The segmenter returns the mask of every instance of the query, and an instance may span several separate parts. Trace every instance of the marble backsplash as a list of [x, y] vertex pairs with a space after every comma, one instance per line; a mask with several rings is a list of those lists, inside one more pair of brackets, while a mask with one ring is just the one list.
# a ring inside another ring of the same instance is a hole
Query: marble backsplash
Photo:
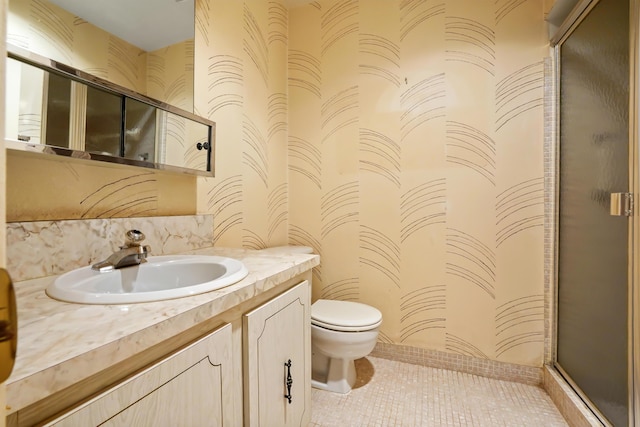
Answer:
[[213, 246], [213, 215], [189, 215], [181, 216], [73, 220], [23, 222], [7, 223], [7, 267], [14, 281], [19, 281], [59, 274], [81, 267], [93, 264], [106, 258], [124, 243], [126, 230], [135, 229], [142, 231], [146, 237], [144, 244], [151, 246], [151, 255], [160, 255], [173, 254]]

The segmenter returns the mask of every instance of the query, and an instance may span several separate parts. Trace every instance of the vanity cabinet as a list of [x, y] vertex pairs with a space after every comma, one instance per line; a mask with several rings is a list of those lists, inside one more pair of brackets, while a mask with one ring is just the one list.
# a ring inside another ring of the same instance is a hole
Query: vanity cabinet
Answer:
[[245, 426], [305, 426], [309, 424], [310, 418], [311, 384], [310, 289], [309, 281], [304, 281], [243, 316], [243, 342], [245, 350], [244, 359], [244, 392]]
[[256, 297], [208, 320], [222, 326], [143, 369], [93, 397], [70, 409], [64, 409], [63, 414], [43, 425], [55, 427], [98, 426], [230, 426], [261, 426], [265, 427], [308, 426], [311, 413], [311, 382], [310, 273], [287, 282], [271, 292]]
[[224, 426], [233, 427], [240, 424], [236, 418], [231, 394], [224, 392], [232, 387], [232, 338], [231, 325], [227, 324], [220, 328], [145, 370], [47, 424], [47, 426], [63, 427], [90, 426]]

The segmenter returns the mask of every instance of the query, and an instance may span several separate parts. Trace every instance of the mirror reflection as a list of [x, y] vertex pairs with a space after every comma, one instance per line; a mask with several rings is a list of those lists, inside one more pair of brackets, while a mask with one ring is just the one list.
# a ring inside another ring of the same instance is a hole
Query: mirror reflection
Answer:
[[195, 23], [194, 0], [111, 0], [107, 1], [67, 0], [9, 0], [7, 19], [7, 43], [70, 66], [94, 76], [193, 113], [193, 93], [194, 33]]
[[65, 71], [44, 67], [31, 58], [23, 58], [16, 54], [17, 48], [9, 46], [9, 54], [13, 58], [7, 58], [7, 80], [6, 137], [8, 141], [19, 141], [23, 144], [8, 144], [9, 148], [115, 162], [212, 176], [213, 123], [189, 113], [144, 97], [113, 85], [98, 85], [97, 80], [83, 81], [81, 77], [75, 78], [69, 67], [63, 67]]

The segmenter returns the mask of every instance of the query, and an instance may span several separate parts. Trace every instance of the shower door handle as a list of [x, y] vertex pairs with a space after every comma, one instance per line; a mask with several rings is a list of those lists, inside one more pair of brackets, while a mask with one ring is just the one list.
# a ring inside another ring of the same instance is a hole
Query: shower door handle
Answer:
[[615, 216], [633, 216], [633, 208], [634, 202], [632, 193], [610, 193], [610, 215]]

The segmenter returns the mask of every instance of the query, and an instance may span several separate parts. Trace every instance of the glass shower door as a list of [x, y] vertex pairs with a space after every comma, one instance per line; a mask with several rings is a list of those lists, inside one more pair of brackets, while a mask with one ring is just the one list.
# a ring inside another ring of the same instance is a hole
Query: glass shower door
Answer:
[[628, 218], [611, 216], [609, 210], [610, 193], [629, 191], [629, 0], [601, 0], [597, 4], [560, 46], [560, 158], [557, 349], [556, 364], [563, 373], [610, 422], [617, 426], [627, 426], [629, 421], [628, 310]]

